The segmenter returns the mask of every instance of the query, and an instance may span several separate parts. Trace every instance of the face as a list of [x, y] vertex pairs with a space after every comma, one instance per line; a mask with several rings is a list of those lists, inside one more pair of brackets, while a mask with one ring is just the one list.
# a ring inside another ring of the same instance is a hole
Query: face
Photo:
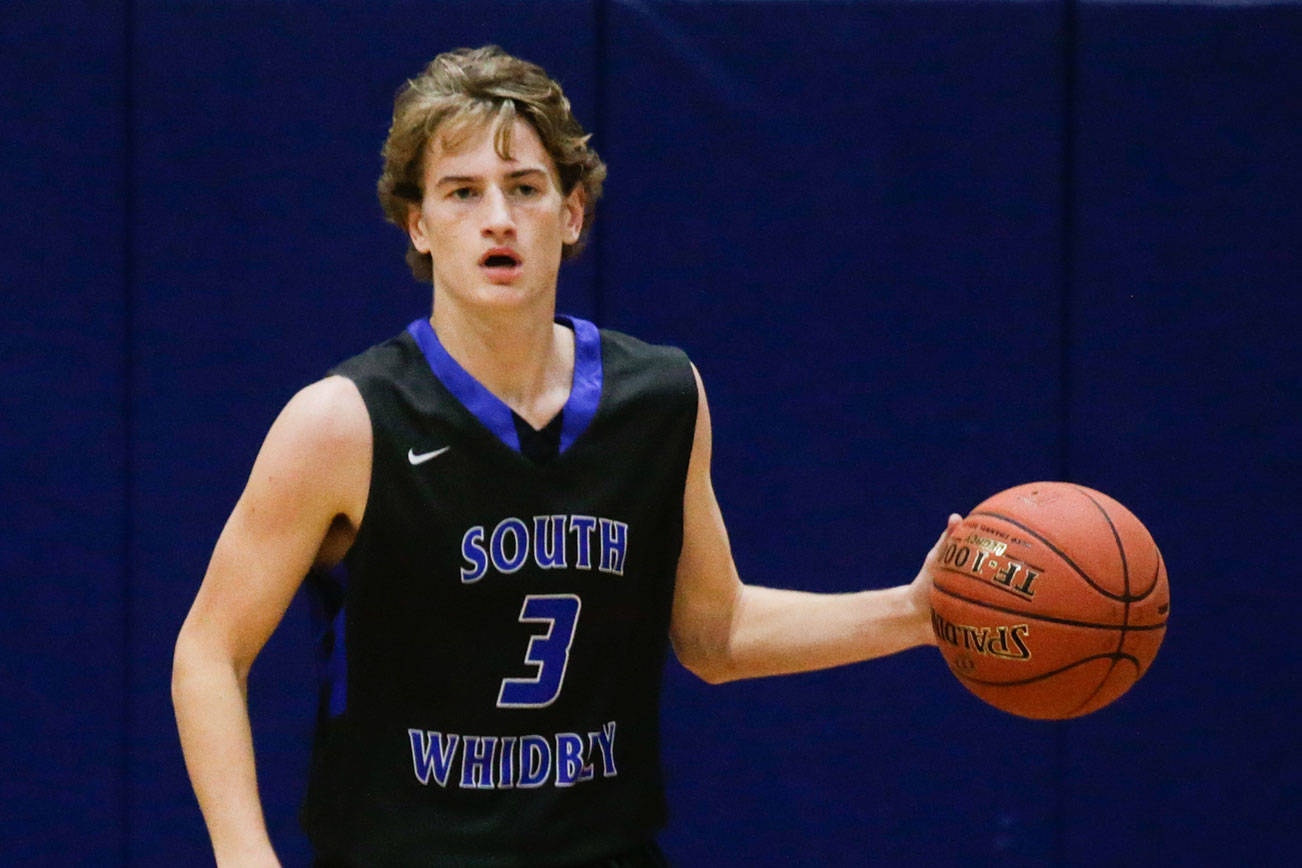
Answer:
[[531, 124], [517, 118], [511, 133], [511, 160], [502, 159], [494, 149], [493, 124], [487, 123], [469, 132], [450, 150], [439, 136], [432, 139], [425, 159], [424, 198], [420, 207], [409, 210], [408, 230], [415, 248], [432, 256], [436, 299], [464, 305], [497, 307], [547, 303], [553, 304], [563, 245], [577, 242], [583, 221], [582, 193], [578, 186], [567, 196], [562, 195], [555, 166]]

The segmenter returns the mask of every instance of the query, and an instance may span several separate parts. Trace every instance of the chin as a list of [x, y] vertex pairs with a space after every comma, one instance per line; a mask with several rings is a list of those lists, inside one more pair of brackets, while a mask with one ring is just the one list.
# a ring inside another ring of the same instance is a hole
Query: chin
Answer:
[[485, 283], [478, 287], [473, 296], [474, 303], [486, 307], [501, 309], [523, 308], [537, 301], [541, 293], [537, 290], [525, 286], [518, 283], [502, 284], [492, 283]]

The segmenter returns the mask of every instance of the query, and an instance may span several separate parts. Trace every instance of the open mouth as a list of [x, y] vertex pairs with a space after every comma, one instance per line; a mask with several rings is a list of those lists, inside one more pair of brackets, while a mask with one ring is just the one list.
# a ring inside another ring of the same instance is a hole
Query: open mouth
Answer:
[[480, 260], [480, 265], [489, 269], [514, 268], [520, 265], [521, 260], [513, 251], [502, 249], [495, 249], [487, 252]]

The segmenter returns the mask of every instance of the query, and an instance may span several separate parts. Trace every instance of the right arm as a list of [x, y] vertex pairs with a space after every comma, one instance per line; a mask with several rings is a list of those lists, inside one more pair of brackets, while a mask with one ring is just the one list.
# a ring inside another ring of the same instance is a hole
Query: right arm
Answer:
[[712, 433], [708, 406], [698, 372], [696, 430], [684, 489], [683, 540], [676, 578], [670, 635], [677, 658], [691, 671], [710, 683], [822, 669], [875, 658], [936, 641], [929, 616], [931, 575], [945, 539], [956, 527], [961, 517], [952, 514], [947, 527], [925, 559], [922, 567], [909, 583], [851, 593], [814, 593], [742, 583], [739, 576], [711, 479]]
[[352, 541], [364, 511], [371, 470], [371, 427], [366, 407], [351, 380], [331, 376], [303, 389], [285, 406], [264, 441], [245, 488], [219, 538], [201, 586], [175, 644], [172, 695], [185, 762], [220, 865], [279, 865], [266, 830], [257, 788], [247, 704], [247, 678], [250, 667], [287, 608], [302, 579], [313, 566], [329, 566], [341, 559]]

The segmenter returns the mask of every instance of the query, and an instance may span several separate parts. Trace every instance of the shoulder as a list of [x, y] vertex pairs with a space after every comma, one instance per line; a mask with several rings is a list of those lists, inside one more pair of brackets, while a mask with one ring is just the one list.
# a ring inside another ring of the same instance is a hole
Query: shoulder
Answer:
[[356, 385], [344, 376], [331, 375], [304, 387], [289, 400], [273, 424], [262, 449], [265, 456], [287, 475], [319, 478], [323, 481], [364, 460], [368, 463], [372, 435], [369, 414]]
[[683, 350], [675, 346], [653, 344], [619, 331], [601, 329], [603, 365], [613, 380], [626, 382], [635, 387], [678, 396], [695, 402], [698, 389], [694, 367]]
[[286, 403], [265, 437], [237, 509], [241, 527], [269, 538], [300, 530], [319, 541], [334, 514], [359, 516], [364, 503], [370, 471], [371, 433], [368, 413], [354, 385], [346, 378], [329, 376], [300, 390]]
[[332, 374], [303, 388], [291, 398], [282, 411], [276, 423], [290, 428], [306, 439], [328, 442], [343, 442], [355, 439], [361, 432], [369, 433], [368, 414], [356, 384], [345, 376]]
[[347, 378], [360, 384], [379, 379], [391, 379], [400, 375], [405, 369], [421, 358], [419, 348], [409, 332], [405, 330], [393, 337], [345, 360], [332, 368], [329, 373]]
[[680, 348], [670, 345], [653, 344], [618, 330], [602, 328], [600, 332], [604, 354], [630, 358], [647, 363], [668, 363], [687, 364], [687, 354]]

